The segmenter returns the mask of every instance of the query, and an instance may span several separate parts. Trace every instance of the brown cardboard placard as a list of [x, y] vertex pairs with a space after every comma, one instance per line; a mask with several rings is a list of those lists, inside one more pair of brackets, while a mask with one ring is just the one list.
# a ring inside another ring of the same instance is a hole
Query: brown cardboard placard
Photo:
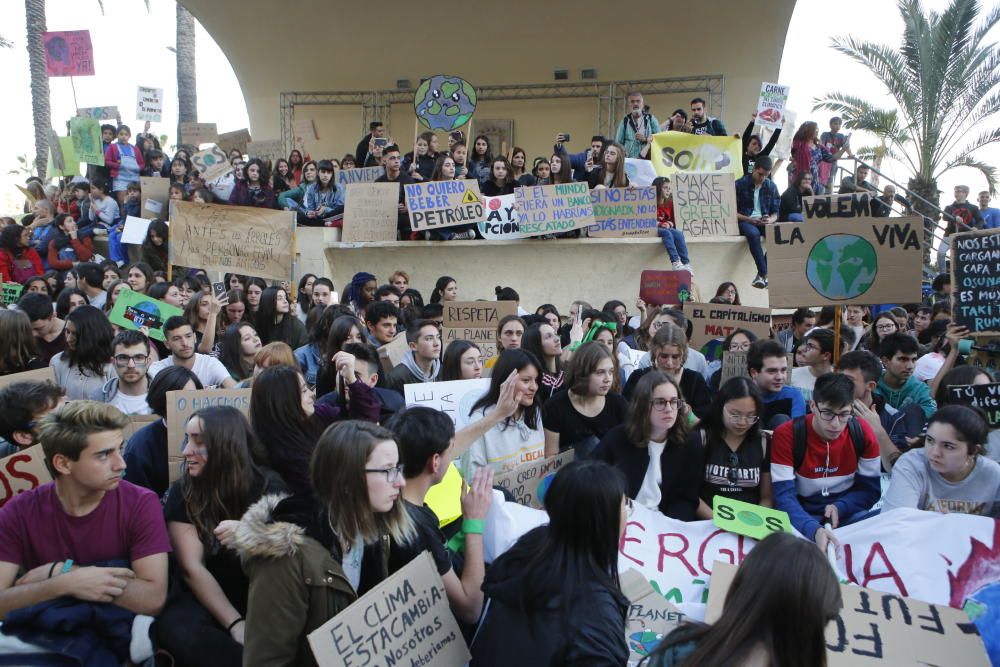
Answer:
[[155, 422], [161, 419], [158, 415], [152, 414], [147, 415], [128, 415], [129, 419], [129, 423], [123, 431], [123, 439], [127, 442], [137, 431], [151, 423]]
[[444, 301], [443, 326], [447, 328], [496, 328], [504, 317], [517, 314], [517, 303], [513, 301]]
[[216, 123], [181, 122], [179, 127], [180, 131], [180, 139], [181, 143], [198, 147], [202, 144], [216, 144], [219, 140], [219, 136]]
[[952, 321], [978, 334], [1000, 335], [1000, 229], [994, 229], [955, 233], [950, 236], [951, 247], [952, 307]]
[[815, 220], [819, 219], [873, 217], [872, 204], [877, 197], [878, 193], [869, 191], [859, 191], [850, 193], [821, 195], [808, 197], [802, 197], [802, 212], [805, 220]]
[[[496, 342], [497, 336], [495, 327], [489, 328], [463, 327], [442, 327], [442, 353], [450, 343], [460, 340], [464, 340], [475, 344], [479, 347], [484, 361], [497, 356], [498, 352]], [[483, 368], [483, 377], [487, 376], [488, 369]]]
[[360, 182], [346, 185], [345, 198], [345, 206], [341, 241], [345, 242], [396, 241], [397, 231], [399, 183], [374, 183]]
[[[183, 444], [185, 424], [190, 415], [200, 409], [212, 406], [231, 406], [240, 410], [244, 415], [248, 415], [252, 389], [219, 389], [181, 390], [167, 392], [167, 406], [168, 456], [175, 461], [180, 459]], [[170, 465], [170, 481], [177, 479], [180, 471], [178, 465]]]
[[277, 280], [291, 280], [294, 255], [295, 212], [249, 207], [170, 201], [171, 226], [169, 244], [170, 262], [175, 265], [199, 267], [211, 272], [236, 273]]
[[511, 493], [515, 502], [530, 507], [538, 509], [543, 509], [544, 491], [547, 486], [546, 481], [561, 468], [575, 459], [575, 451], [570, 449], [555, 456], [525, 463], [507, 472], [501, 473], [494, 478], [494, 486], [502, 487]]
[[20, 493], [33, 489], [52, 480], [52, 477], [45, 464], [45, 457], [43, 447], [39, 444], [27, 448], [0, 460], [0, 509], [4, 506], [9, 500]]
[[723, 339], [737, 329], [746, 329], [752, 332], [759, 338], [768, 338], [770, 334], [771, 318], [770, 309], [726, 304], [702, 303], [689, 302], [684, 304], [684, 313], [692, 323], [693, 327], [689, 345], [694, 348], [706, 352], [702, 348], [715, 339]]
[[653, 589], [649, 581], [635, 569], [629, 568], [619, 576], [622, 594], [630, 601], [626, 627], [626, 640], [629, 650], [629, 665], [637, 664], [651, 652], [660, 640], [686, 621], [687, 616], [664, 597]]
[[650, 187], [628, 188], [596, 188], [590, 193], [595, 221], [594, 225], [588, 228], [588, 236], [598, 238], [637, 238], [657, 236], [657, 203], [655, 189]]
[[226, 153], [219, 145], [213, 145], [205, 149], [194, 154], [191, 158], [192, 166], [206, 182], [211, 182], [221, 177], [229, 172], [233, 170]]
[[480, 191], [478, 181], [474, 179], [460, 179], [458, 180], [409, 183], [403, 185], [406, 203], [412, 230], [417, 231], [433, 230], [459, 225], [477, 224], [485, 219], [485, 213], [483, 197]]
[[30, 370], [17, 373], [0, 376], [0, 389], [16, 382], [31, 381], [35, 381], [56, 383], [54, 370], [50, 365], [40, 369]]
[[377, 348], [383, 371], [387, 374], [394, 368], [399, 365], [410, 348], [406, 340], [406, 331], [398, 333], [389, 343]]
[[734, 377], [749, 377], [749, 371], [747, 367], [747, 352], [739, 351], [732, 352], [728, 351], [724, 351], [722, 356], [723, 364], [720, 379], [720, 387], [727, 381]]
[[154, 177], [140, 177], [141, 197], [141, 217], [147, 219], [166, 219], [168, 212], [169, 191], [170, 179], [156, 176]]
[[515, 196], [519, 214], [519, 232], [524, 237], [560, 233], [591, 226], [595, 224], [589, 188], [585, 182], [535, 186], [526, 186], [515, 189]]
[[387, 665], [463, 665], [471, 658], [460, 629], [451, 611], [443, 584], [429, 552], [426, 551], [307, 636], [309, 643], [319, 667], [339, 667], [356, 664]]
[[768, 235], [769, 295], [771, 308], [792, 308], [829, 305], [898, 303], [917, 303], [921, 298], [923, 220], [918, 216], [894, 218], [857, 218], [846, 220], [831, 219], [818, 222], [784, 223], [769, 225]]
[[247, 145], [251, 140], [250, 131], [246, 128], [242, 129], [220, 134], [218, 137], [218, 144], [228, 156], [229, 152], [234, 149], [238, 149], [241, 153], [245, 155], [247, 150]]
[[735, 236], [739, 234], [735, 196], [734, 175], [730, 173], [695, 173], [679, 172], [673, 175], [672, 187], [674, 211], [677, 226], [688, 236], [695, 238], [718, 236]]

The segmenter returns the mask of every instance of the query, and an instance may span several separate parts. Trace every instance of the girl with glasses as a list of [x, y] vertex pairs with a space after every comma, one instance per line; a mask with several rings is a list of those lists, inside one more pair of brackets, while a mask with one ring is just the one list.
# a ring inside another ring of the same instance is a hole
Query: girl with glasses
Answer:
[[679, 386], [665, 373], [654, 370], [645, 374], [636, 386], [624, 424], [612, 428], [601, 441], [594, 454], [594, 458], [602, 460], [619, 469], [625, 474], [628, 497], [651, 509], [657, 509], [667, 516], [684, 521], [694, 520], [699, 502], [699, 488], [703, 473], [703, 449], [688, 440], [688, 406], [684, 403]]
[[687, 338], [683, 330], [674, 324], [667, 322], [662, 325], [652, 338], [649, 355], [652, 366], [637, 370], [631, 374], [622, 392], [625, 399], [632, 399], [640, 380], [648, 373], [657, 370], [668, 376], [681, 390], [681, 395], [685, 398], [694, 418], [701, 419], [707, 416], [711, 401], [707, 384], [700, 373], [684, 367], [688, 353]]
[[750, 347], [758, 338], [754, 333], [746, 329], [736, 329], [725, 338], [718, 359], [712, 361], [708, 364], [711, 375], [709, 376], [708, 387], [711, 394], [715, 395], [719, 390], [721, 380], [722, 360], [724, 352], [740, 352], [745, 353], [749, 352]]
[[704, 450], [704, 469], [697, 514], [700, 519], [712, 519], [713, 498], [717, 495], [767, 507], [773, 507], [770, 474], [769, 444], [761, 433], [759, 419], [763, 411], [763, 401], [755, 383], [746, 377], [734, 377], [727, 381], [713, 399], [709, 415], [689, 437], [690, 443]]

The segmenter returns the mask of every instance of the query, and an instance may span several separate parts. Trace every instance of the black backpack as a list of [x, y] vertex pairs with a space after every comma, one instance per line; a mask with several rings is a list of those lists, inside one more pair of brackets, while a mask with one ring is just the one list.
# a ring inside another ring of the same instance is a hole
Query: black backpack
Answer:
[[[804, 460], [807, 444], [807, 433], [806, 416], [794, 418], [792, 426], [793, 436], [793, 471], [797, 471], [801, 466]], [[848, 430], [858, 461], [862, 458], [865, 447], [865, 440], [862, 428], [856, 417], [848, 422]]]

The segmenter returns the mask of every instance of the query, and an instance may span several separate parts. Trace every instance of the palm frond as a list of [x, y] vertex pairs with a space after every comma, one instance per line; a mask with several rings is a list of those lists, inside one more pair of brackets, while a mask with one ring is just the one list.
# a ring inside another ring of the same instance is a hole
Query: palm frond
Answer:
[[938, 175], [939, 176], [955, 168], [966, 167], [980, 171], [987, 181], [988, 189], [992, 197], [996, 194], [997, 184], [997, 168], [970, 155], [963, 155], [948, 162], [941, 170]]

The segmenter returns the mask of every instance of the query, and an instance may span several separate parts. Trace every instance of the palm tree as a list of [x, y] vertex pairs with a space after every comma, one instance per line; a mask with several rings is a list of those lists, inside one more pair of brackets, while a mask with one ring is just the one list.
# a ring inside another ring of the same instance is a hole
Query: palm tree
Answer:
[[[979, 170], [985, 177], [990, 191], [995, 192], [997, 185], [997, 169], [975, 157], [975, 151], [1000, 139], [1000, 128], [984, 130], [969, 141], [968, 137], [978, 126], [991, 123], [1000, 111], [1000, 51], [993, 42], [986, 43], [987, 34], [1000, 22], [1000, 6], [981, 16], [978, 0], [952, 0], [943, 12], [922, 13], [919, 0], [899, 0], [898, 7], [904, 23], [903, 42], [898, 48], [844, 37], [833, 38], [832, 47], [868, 68], [883, 85], [897, 108], [884, 108], [851, 95], [832, 93], [814, 100], [815, 108], [832, 110], [844, 115], [846, 127], [872, 131], [885, 145], [884, 155], [907, 165], [910, 172], [907, 189], [938, 206], [937, 178], [956, 167], [969, 167]], [[937, 211], [918, 202], [915, 209], [936, 220]]]
[[176, 10], [176, 62], [178, 103], [179, 107], [178, 122], [177, 145], [181, 144], [180, 123], [189, 122], [197, 122], [197, 103], [195, 57], [195, 26], [194, 17], [177, 1]]
[[48, 137], [51, 125], [49, 80], [46, 71], [45, 53], [42, 35], [46, 30], [45, 0], [25, 0], [27, 47], [29, 59], [30, 82], [35, 144], [35, 164], [38, 176], [44, 180], [47, 167], [47, 157], [49, 145]]

